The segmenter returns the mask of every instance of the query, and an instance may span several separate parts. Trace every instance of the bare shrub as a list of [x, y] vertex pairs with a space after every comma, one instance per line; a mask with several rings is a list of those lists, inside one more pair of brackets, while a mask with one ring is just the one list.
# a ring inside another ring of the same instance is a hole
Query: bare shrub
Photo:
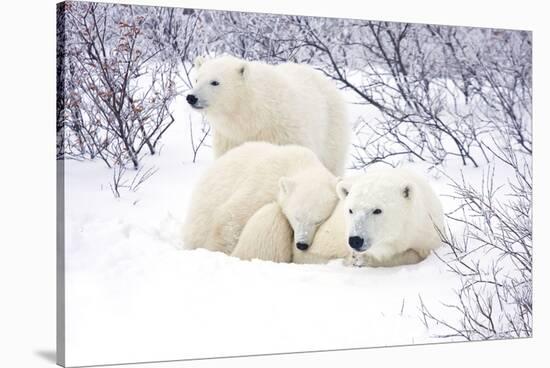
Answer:
[[200, 149], [204, 147], [210, 146], [208, 140], [210, 137], [211, 128], [204, 118], [202, 118], [201, 128], [198, 132], [193, 127], [194, 123], [190, 117], [189, 122], [189, 132], [191, 147], [193, 154], [192, 162], [195, 163]]
[[[526, 151], [530, 152], [531, 91], [530, 34], [524, 33], [439, 26], [427, 26], [384, 22], [346, 21], [347, 31], [340, 37], [328, 36], [323, 22], [316, 19], [292, 18], [291, 22], [300, 29], [301, 47], [316, 50], [315, 64], [327, 75], [355, 94], [358, 102], [375, 108], [377, 112], [374, 119], [363, 119], [357, 134], [361, 138], [355, 148], [356, 155], [355, 168], [392, 158], [425, 161], [436, 165], [442, 164], [448, 157], [458, 157], [462, 164], [476, 167], [489, 160], [482, 143], [494, 129], [506, 129]], [[495, 48], [502, 48], [502, 52], [494, 53]], [[353, 54], [353, 63], [347, 61]]]
[[136, 192], [141, 186], [144, 183], [154, 175], [159, 169], [152, 167], [146, 169], [141, 167], [131, 175], [129, 173], [127, 167], [124, 163], [118, 163], [112, 167], [112, 180], [109, 186], [115, 198], [120, 198], [121, 196], [122, 190], [126, 190]]
[[174, 121], [169, 106], [176, 94], [173, 76], [175, 67], [170, 63], [155, 63], [154, 58], [160, 51], [147, 41], [142, 28], [147, 16], [131, 7], [116, 7], [112, 5], [92, 3], [88, 4], [71, 3], [66, 5], [65, 17], [66, 27], [66, 51], [67, 67], [65, 71], [66, 86], [63, 116], [65, 120], [65, 151], [68, 157], [93, 159], [99, 156], [109, 168], [116, 164], [129, 162], [134, 169], [138, 169], [140, 154], [145, 150], [154, 156], [160, 138]]
[[421, 311], [424, 320], [444, 326], [447, 331], [438, 335], [445, 337], [459, 337], [469, 340], [477, 340], [532, 336], [532, 180], [530, 155], [515, 151], [511, 144], [494, 153], [499, 165], [507, 166], [512, 173], [507, 182], [499, 185], [495, 183], [495, 168], [488, 169], [479, 188], [463, 179], [458, 181], [451, 179], [454, 199], [458, 207], [447, 215], [449, 226], [448, 235], [443, 238], [447, 249], [439, 252], [438, 256], [447, 266], [449, 270], [460, 278], [461, 285], [457, 292], [457, 299], [444, 305], [453, 313], [437, 316], [421, 301]]

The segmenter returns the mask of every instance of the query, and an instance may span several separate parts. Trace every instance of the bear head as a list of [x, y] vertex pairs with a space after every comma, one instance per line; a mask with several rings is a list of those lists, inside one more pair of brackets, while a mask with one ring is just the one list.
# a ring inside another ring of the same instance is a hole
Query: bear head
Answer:
[[195, 77], [193, 89], [187, 94], [186, 99], [188, 103], [192, 108], [209, 115], [231, 116], [239, 107], [243, 100], [242, 89], [247, 73], [247, 62], [237, 58], [229, 56], [224, 56], [212, 59], [206, 59], [202, 57], [198, 57], [195, 61], [194, 65], [195, 69]]
[[415, 216], [413, 203], [415, 195], [414, 183], [390, 170], [374, 170], [366, 174], [340, 180], [336, 186], [336, 191], [341, 200], [345, 200], [346, 226], [346, 237], [349, 245], [354, 251], [363, 252], [394, 243], [400, 239], [406, 232], [411, 216]]
[[338, 202], [338, 197], [334, 189], [337, 181], [337, 179], [327, 170], [323, 168], [316, 168], [307, 170], [295, 175], [279, 178], [279, 184], [278, 203], [289, 222], [294, 232], [294, 244], [299, 250], [304, 251], [311, 245], [315, 234], [320, 225], [329, 218]]

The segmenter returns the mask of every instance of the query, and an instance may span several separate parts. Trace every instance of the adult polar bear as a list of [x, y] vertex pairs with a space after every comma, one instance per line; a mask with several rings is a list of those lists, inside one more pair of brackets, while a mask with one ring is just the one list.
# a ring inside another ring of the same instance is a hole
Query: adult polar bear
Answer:
[[442, 244], [441, 237], [445, 230], [443, 209], [440, 201], [427, 180], [410, 170], [403, 168], [379, 168], [369, 170], [364, 174], [346, 178], [338, 183], [336, 189], [341, 201], [345, 202], [345, 211], [341, 212], [345, 217], [345, 237], [353, 252], [347, 262], [359, 266], [392, 266], [418, 263], [427, 257], [431, 252]]
[[196, 84], [186, 98], [191, 107], [201, 111], [212, 125], [213, 131], [213, 147], [215, 158], [219, 157], [232, 148], [248, 141], [263, 141], [281, 145], [292, 144], [304, 146], [311, 149], [335, 176], [343, 173], [350, 141], [350, 126], [347, 119], [346, 105], [336, 87], [318, 71], [309, 66], [292, 63], [271, 65], [255, 61], [247, 61], [229, 56], [224, 56], [207, 60], [199, 57], [195, 62], [197, 73]]
[[[264, 142], [247, 142], [233, 149], [215, 161], [196, 185], [192, 195], [192, 199], [184, 224], [184, 243], [187, 248], [202, 248], [232, 254], [240, 238], [242, 230], [252, 216], [265, 206], [275, 202], [280, 206], [291, 224], [294, 236], [294, 242], [298, 248], [305, 250], [311, 243], [319, 225], [330, 216], [338, 200], [335, 188], [337, 180], [319, 160], [313, 152], [305, 147], [294, 145], [280, 146]], [[282, 251], [279, 261], [291, 261], [283, 258], [291, 254], [291, 244], [284, 242], [286, 249]], [[270, 223], [279, 223], [284, 227], [286, 223], [285, 216], [270, 216]], [[270, 227], [277, 236], [284, 237], [277, 227]], [[242, 255], [249, 251], [240, 249]], [[250, 247], [255, 247], [257, 243], [251, 243]], [[264, 231], [256, 228], [260, 233]]]

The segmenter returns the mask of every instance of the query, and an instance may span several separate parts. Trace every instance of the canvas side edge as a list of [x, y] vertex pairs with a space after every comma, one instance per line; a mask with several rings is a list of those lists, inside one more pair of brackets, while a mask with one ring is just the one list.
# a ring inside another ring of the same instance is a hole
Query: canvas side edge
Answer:
[[65, 170], [63, 154], [63, 142], [64, 130], [62, 112], [64, 109], [64, 84], [65, 72], [64, 68], [65, 46], [65, 2], [56, 3], [56, 119], [56, 232], [56, 363], [64, 367], [66, 363], [65, 344], [65, 299], [65, 198], [64, 194], [65, 186]]

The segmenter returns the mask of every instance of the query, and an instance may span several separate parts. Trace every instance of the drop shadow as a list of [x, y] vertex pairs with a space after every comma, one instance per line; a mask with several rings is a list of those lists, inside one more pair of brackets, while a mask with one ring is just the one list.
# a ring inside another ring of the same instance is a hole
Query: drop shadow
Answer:
[[56, 364], [56, 351], [54, 350], [41, 350], [39, 351], [35, 351], [35, 355], [39, 356], [41, 358], [51, 363]]

